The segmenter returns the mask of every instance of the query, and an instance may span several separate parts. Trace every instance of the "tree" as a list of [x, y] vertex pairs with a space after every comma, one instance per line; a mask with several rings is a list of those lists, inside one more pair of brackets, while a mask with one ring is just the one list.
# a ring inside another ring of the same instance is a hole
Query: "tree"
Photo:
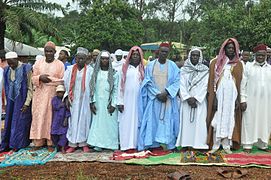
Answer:
[[203, 0], [196, 0], [194, 4], [192, 3], [184, 9], [189, 13], [190, 19], [181, 21], [180, 25], [183, 32], [183, 38], [185, 43], [189, 45], [205, 46], [209, 51], [209, 55], [214, 56], [217, 49], [219, 49], [224, 40], [231, 37], [235, 37], [238, 41], [240, 45], [240, 49], [251, 49], [258, 43], [265, 43], [269, 45], [271, 44], [271, 34], [269, 33], [271, 30], [271, 1], [267, 0], [261, 0], [260, 4], [255, 4], [248, 9], [244, 0], [229, 1]]
[[109, 3], [104, 3], [94, 2], [91, 9], [88, 10], [86, 16], [82, 17], [79, 23], [80, 26], [79, 37], [76, 42], [76, 46], [83, 46], [87, 48], [92, 49], [96, 48], [108, 50], [112, 52], [118, 48], [129, 50], [131, 46], [138, 45], [142, 44], [143, 34], [143, 27], [140, 20], [138, 18], [138, 11], [127, 3], [120, 0], [116, 0]]
[[72, 45], [75, 44], [77, 39], [79, 39], [80, 24], [79, 19], [83, 18], [85, 15], [86, 14], [81, 14], [74, 10], [66, 14], [65, 15], [64, 17], [60, 17], [56, 18], [55, 23], [56, 28], [58, 29], [59, 33], [62, 38], [62, 41], [63, 43]]
[[4, 49], [4, 38], [7, 32], [8, 37], [15, 40], [19, 41], [24, 39], [23, 36], [28, 36], [31, 42], [32, 40], [33, 42], [32, 29], [34, 29], [38, 31], [43, 32], [52, 36], [56, 36], [57, 31], [50, 22], [45, 14], [40, 13], [46, 11], [58, 10], [62, 10], [62, 7], [60, 5], [53, 3], [48, 3], [44, 0], [0, 0], [0, 49]]

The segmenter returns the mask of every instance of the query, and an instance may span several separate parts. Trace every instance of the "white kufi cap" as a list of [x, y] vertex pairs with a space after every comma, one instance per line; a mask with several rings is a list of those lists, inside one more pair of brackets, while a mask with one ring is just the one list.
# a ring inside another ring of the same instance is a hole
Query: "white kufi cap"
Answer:
[[109, 58], [109, 53], [105, 51], [104, 50], [101, 54], [101, 57], [105, 57]]
[[18, 56], [16, 52], [9, 52], [5, 54], [5, 59], [9, 59], [18, 58]]
[[77, 48], [77, 53], [75, 54], [83, 54], [88, 55], [89, 53], [89, 52], [86, 48], [80, 47]]
[[56, 89], [56, 92], [65, 92], [65, 88], [64, 85], [58, 85]]

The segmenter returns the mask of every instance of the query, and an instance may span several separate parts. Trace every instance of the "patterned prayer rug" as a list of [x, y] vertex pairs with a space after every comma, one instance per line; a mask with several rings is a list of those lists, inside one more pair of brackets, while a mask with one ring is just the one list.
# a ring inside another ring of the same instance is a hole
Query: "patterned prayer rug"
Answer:
[[217, 151], [216, 153], [212, 154], [206, 152], [194, 151], [187, 151], [185, 152], [181, 152], [181, 158], [180, 162], [183, 163], [192, 163], [190, 164], [197, 163], [203, 163], [216, 164], [225, 163], [224, 160], [224, 153], [221, 151]]
[[54, 158], [49, 161], [56, 161], [73, 162], [82, 162], [87, 161], [92, 162], [90, 161], [108, 162], [116, 162], [113, 160], [111, 160], [112, 155], [113, 157], [113, 152], [111, 151], [95, 152], [85, 153], [81, 151], [83, 150], [77, 150], [73, 153], [69, 153], [63, 154], [60, 152], [58, 152]]
[[55, 157], [56, 151], [52, 152], [50, 152], [45, 148], [35, 151], [31, 152], [29, 147], [24, 149], [22, 149], [17, 152], [15, 152], [10, 156], [8, 156], [2, 163], [1, 161], [0, 167], [5, 167], [17, 165], [35, 165], [39, 164], [42, 165], [44, 164], [53, 158]]

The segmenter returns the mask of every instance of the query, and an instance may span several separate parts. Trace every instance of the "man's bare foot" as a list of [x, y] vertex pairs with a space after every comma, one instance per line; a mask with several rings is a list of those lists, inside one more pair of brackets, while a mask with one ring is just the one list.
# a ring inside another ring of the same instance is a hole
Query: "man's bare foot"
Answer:
[[37, 146], [33, 147], [33, 148], [28, 151], [32, 151], [30, 152], [36, 151], [42, 149], [42, 147], [40, 146]]
[[52, 146], [48, 146], [47, 149], [49, 152], [52, 152], [56, 149]]
[[61, 147], [61, 152], [62, 154], [66, 154], [65, 147]]

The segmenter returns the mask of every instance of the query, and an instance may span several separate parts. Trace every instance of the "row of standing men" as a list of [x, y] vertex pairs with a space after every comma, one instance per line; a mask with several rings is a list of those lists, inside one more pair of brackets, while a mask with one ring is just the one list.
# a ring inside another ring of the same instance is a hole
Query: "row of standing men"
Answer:
[[[211, 152], [215, 152], [222, 145], [226, 153], [231, 153], [231, 147], [239, 150], [241, 143], [245, 150], [249, 152], [255, 143], [263, 150], [268, 150], [268, 143], [271, 126], [267, 109], [257, 107], [263, 104], [268, 106], [271, 90], [267, 83], [271, 77], [270, 65], [266, 64], [266, 45], [260, 45], [255, 48], [255, 61], [244, 66], [238, 55], [239, 49], [238, 42], [231, 37], [223, 43], [217, 57], [211, 61], [210, 69], [202, 63], [202, 53], [200, 49], [192, 49], [184, 65], [180, 70], [175, 63], [167, 59], [170, 48], [168, 43], [161, 43], [159, 50], [159, 58], [149, 62], [145, 69], [142, 50], [136, 46], [131, 49], [125, 61], [119, 62], [120, 66], [117, 71], [113, 69], [110, 54], [107, 50], [100, 52], [94, 65], [86, 65], [88, 51], [84, 48], [77, 48], [76, 64], [68, 67], [64, 73], [63, 62], [54, 59], [55, 45], [49, 41], [45, 46], [45, 58], [35, 62], [32, 71], [29, 65], [18, 62], [16, 53], [7, 53], [6, 58], [9, 65], [3, 72], [5, 90], [7, 100], [5, 124], [1, 146], [3, 150], [11, 148], [18, 149], [28, 146], [31, 139], [34, 144], [34, 151], [46, 145], [51, 152], [54, 145], [60, 147], [61, 151], [70, 153], [75, 151], [77, 147], [82, 147], [84, 152], [90, 152], [89, 145], [97, 151], [104, 149], [118, 149], [125, 150], [136, 149], [141, 150], [158, 147], [162, 144], [166, 145], [167, 149], [173, 150], [179, 146], [197, 149], [212, 149]], [[64, 148], [68, 141], [68, 149]]]

